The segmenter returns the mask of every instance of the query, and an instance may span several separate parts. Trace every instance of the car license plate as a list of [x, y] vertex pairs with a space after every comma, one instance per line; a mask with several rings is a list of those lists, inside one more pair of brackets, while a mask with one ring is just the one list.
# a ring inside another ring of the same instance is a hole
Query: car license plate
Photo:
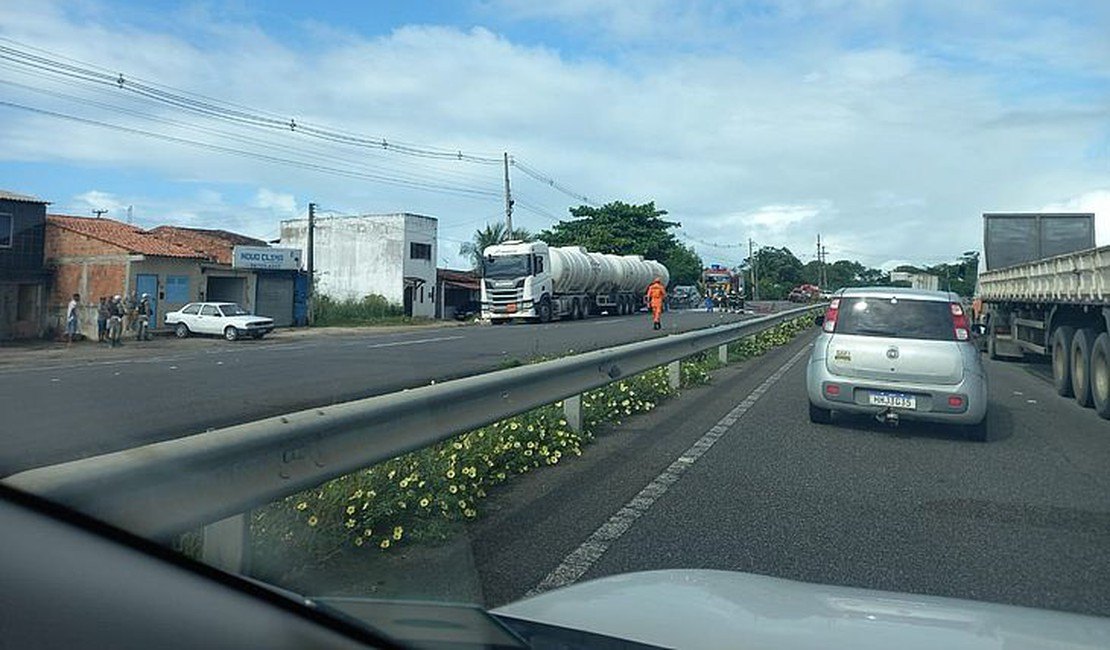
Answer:
[[511, 313], [515, 313], [517, 310], [517, 306], [515, 303], [511, 303], [506, 306], [506, 312]]
[[869, 395], [869, 400], [871, 405], [907, 409], [916, 409], [916, 396], [908, 395], [897, 393], [874, 392]]

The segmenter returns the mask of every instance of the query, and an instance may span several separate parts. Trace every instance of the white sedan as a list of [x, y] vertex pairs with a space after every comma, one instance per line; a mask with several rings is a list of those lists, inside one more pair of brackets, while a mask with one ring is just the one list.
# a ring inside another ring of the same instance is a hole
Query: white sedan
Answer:
[[253, 315], [234, 303], [212, 302], [196, 302], [187, 304], [179, 310], [167, 313], [165, 317], [166, 326], [173, 327], [177, 337], [185, 338], [192, 334], [206, 334], [221, 335], [229, 341], [233, 341], [243, 336], [249, 336], [259, 339], [274, 329], [274, 322], [271, 318]]

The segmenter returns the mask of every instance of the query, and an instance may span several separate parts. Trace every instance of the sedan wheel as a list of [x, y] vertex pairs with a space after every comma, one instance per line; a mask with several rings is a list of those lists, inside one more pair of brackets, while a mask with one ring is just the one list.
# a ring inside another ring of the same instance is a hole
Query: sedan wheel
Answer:
[[226, 340], [230, 341], [234, 341], [238, 339], [239, 335], [238, 330], [232, 326], [228, 326], [224, 331], [224, 336]]
[[190, 333], [189, 329], [185, 323], [178, 323], [175, 327], [175, 335], [179, 338], [183, 339], [188, 337]]

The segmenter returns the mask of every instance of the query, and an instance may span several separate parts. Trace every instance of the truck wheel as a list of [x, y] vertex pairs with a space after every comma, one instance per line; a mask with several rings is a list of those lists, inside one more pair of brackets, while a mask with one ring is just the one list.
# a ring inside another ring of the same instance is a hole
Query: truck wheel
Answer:
[[1073, 395], [1070, 357], [1072, 342], [1075, 332], [1073, 327], [1065, 325], [1057, 328], [1052, 337], [1051, 352], [1054, 384], [1057, 392], [1060, 396], [1069, 397]]
[[1094, 407], [1099, 416], [1105, 419], [1110, 419], [1110, 335], [1104, 332], [1096, 337], [1092, 350], [1090, 365], [1090, 382]]
[[574, 299], [572, 303], [572, 307], [571, 320], [581, 320], [583, 317], [583, 303], [578, 299]]
[[539, 322], [544, 323], [550, 322], [552, 318], [552, 308], [549, 299], [543, 298], [536, 308]]
[[1072, 385], [1075, 400], [1080, 406], [1087, 407], [1092, 406], [1091, 387], [1091, 360], [1093, 344], [1096, 337], [1094, 331], [1088, 327], [1077, 330], [1072, 342], [1071, 353], [1071, 363]]

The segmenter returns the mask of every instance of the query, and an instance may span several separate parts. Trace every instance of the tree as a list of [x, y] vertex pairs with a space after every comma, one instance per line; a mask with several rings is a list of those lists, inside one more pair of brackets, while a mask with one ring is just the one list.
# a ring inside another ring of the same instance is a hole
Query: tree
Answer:
[[[754, 253], [754, 259], [759, 288], [759, 298], [767, 300], [780, 300], [785, 299], [793, 288], [804, 282], [803, 264], [788, 248], [762, 247]], [[750, 269], [752, 262], [751, 258], [745, 260], [745, 266]]]
[[474, 234], [471, 241], [463, 243], [459, 246], [459, 255], [470, 258], [473, 270], [481, 268], [483, 251], [488, 247], [509, 240], [532, 241], [536, 236], [524, 228], [514, 228], [510, 236], [504, 223], [498, 222], [493, 224], [488, 224], [482, 229], [477, 230]]
[[701, 278], [702, 260], [692, 249], [681, 244], [669, 231], [681, 224], [661, 218], [668, 212], [656, 208], [654, 202], [637, 205], [616, 201], [600, 207], [582, 205], [571, 209], [571, 219], [561, 221], [548, 230], [539, 233], [538, 238], [553, 246], [581, 246], [592, 252], [626, 255], [638, 255], [663, 263], [669, 270], [672, 284], [694, 284]]

